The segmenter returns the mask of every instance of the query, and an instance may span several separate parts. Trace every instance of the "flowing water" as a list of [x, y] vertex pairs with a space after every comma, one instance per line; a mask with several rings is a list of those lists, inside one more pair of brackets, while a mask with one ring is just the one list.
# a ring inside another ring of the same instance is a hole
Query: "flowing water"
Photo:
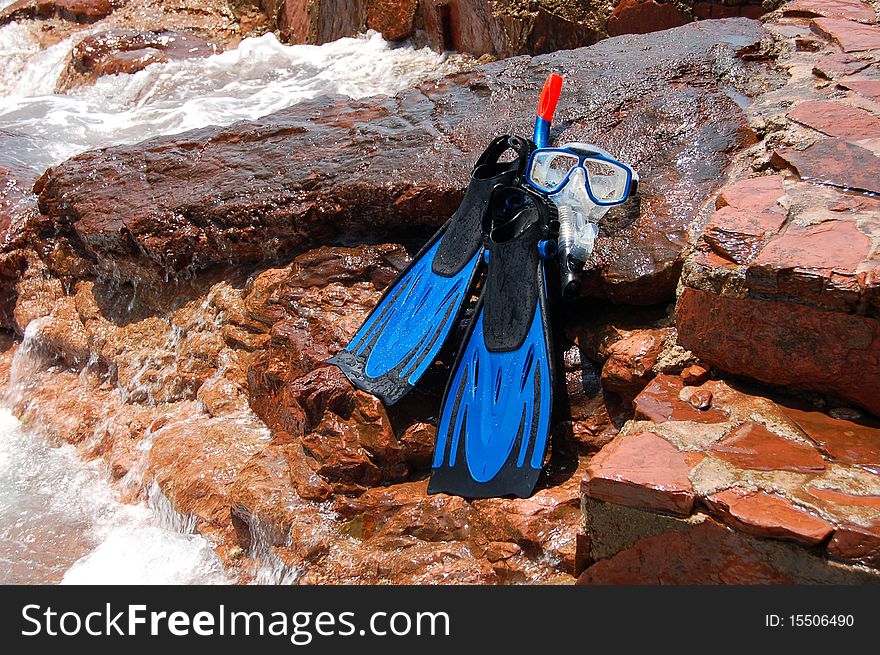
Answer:
[[[394, 48], [374, 34], [342, 40], [321, 46], [283, 46], [272, 34], [244, 40], [237, 49], [205, 58], [153, 65], [135, 74], [103, 77], [95, 85], [64, 94], [53, 93], [71, 48], [91, 27], [47, 49], [41, 49], [28, 21], [0, 27], [0, 131], [11, 137], [4, 140], [5, 156], [39, 170], [85, 150], [246, 119], [254, 119], [321, 94], [340, 93], [356, 98], [383, 93], [388, 95], [445, 71], [452, 65], [428, 49]], [[83, 461], [74, 445], [52, 443], [36, 426], [24, 427], [10, 411], [0, 408], [0, 583], [221, 583], [229, 581], [210, 545], [178, 515], [154, 485], [145, 504], [124, 504], [103, 463]], [[20, 365], [6, 393], [13, 398], [27, 386], [27, 337], [16, 355]], [[256, 579], [271, 582], [285, 581], [289, 572], [262, 572]], [[0, 0], [0, 9], [10, 1]]]

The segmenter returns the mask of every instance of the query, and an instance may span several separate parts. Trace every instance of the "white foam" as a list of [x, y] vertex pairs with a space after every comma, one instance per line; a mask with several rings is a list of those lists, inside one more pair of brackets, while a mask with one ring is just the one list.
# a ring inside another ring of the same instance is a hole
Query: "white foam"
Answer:
[[44, 583], [62, 580], [67, 583], [127, 583], [134, 584], [167, 583], [207, 583], [227, 581], [218, 558], [204, 538], [158, 526], [156, 517], [148, 506], [123, 504], [110, 484], [107, 470], [98, 462], [84, 462], [71, 445], [53, 447], [43, 434], [24, 429], [8, 410], [0, 409], [0, 583]]
[[[65, 42], [39, 54], [36, 60], [25, 50], [13, 63], [31, 56], [32, 65], [23, 67], [16, 82], [5, 81], [7, 97], [0, 98], [0, 129], [26, 134], [42, 144], [41, 160], [33, 163], [37, 168], [52, 165], [85, 150], [116, 144], [137, 142], [153, 136], [177, 133], [209, 125], [227, 125], [241, 119], [254, 119], [323, 94], [340, 93], [356, 98], [380, 94], [392, 95], [444, 70], [445, 58], [426, 48], [393, 47], [375, 32], [318, 46], [300, 45], [288, 46], [281, 43], [271, 33], [243, 40], [238, 48], [212, 56], [152, 65], [136, 73], [102, 77], [95, 84], [64, 95], [50, 93], [72, 42]], [[9, 26], [0, 29], [0, 53], [6, 33]], [[5, 59], [0, 55], [0, 69]], [[0, 94], [4, 83], [0, 77]]]
[[91, 552], [77, 561], [64, 575], [62, 584], [96, 584], [119, 585], [171, 584], [219, 584], [228, 582], [220, 562], [202, 537], [178, 533], [157, 527], [138, 527], [115, 529]]

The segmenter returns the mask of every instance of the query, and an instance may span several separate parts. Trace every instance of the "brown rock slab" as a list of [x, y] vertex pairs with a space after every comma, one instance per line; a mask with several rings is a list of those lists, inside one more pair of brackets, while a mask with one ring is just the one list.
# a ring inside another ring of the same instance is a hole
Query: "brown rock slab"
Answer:
[[578, 579], [579, 584], [791, 584], [791, 578], [773, 566], [763, 554], [750, 543], [749, 538], [711, 520], [706, 520], [687, 530], [667, 532], [639, 539], [634, 545], [590, 566]]
[[848, 20], [833, 18], [816, 18], [811, 23], [812, 29], [820, 35], [837, 43], [846, 53], [855, 52], [870, 51], [880, 49], [880, 31], [874, 25], [866, 25]]
[[799, 104], [787, 114], [788, 118], [829, 135], [855, 141], [880, 137], [880, 119], [873, 114], [863, 109], [855, 107], [844, 102], [824, 101], [807, 101]]
[[871, 61], [857, 58], [856, 56], [840, 53], [839, 54], [829, 55], [820, 58], [814, 63], [812, 71], [814, 75], [827, 79], [837, 79], [843, 76], [856, 73], [866, 68], [871, 65]]
[[874, 101], [880, 101], [880, 79], [872, 78], [856, 75], [851, 75], [838, 80], [839, 85], [852, 90], [864, 97]]
[[703, 240], [718, 254], [736, 264], [749, 263], [761, 248], [767, 236], [776, 233], [785, 222], [788, 213], [777, 201], [785, 194], [781, 176], [773, 175], [741, 180], [723, 189], [716, 203], [717, 209], [713, 214], [703, 234]]
[[606, 30], [611, 37], [626, 34], [641, 34], [678, 27], [687, 24], [691, 19], [681, 12], [674, 3], [659, 3], [654, 0], [623, 0], [618, 3], [609, 17], [606, 24]]
[[0, 11], [0, 24], [5, 24], [12, 21], [27, 18], [48, 18], [54, 16], [67, 20], [83, 23], [91, 23], [104, 18], [114, 11], [116, 5], [110, 0], [18, 0]]
[[679, 451], [670, 443], [655, 433], [645, 432], [620, 437], [602, 449], [591, 461], [581, 489], [588, 495], [600, 500], [634, 507], [687, 515], [691, 512], [694, 500], [694, 492], [688, 477], [691, 467], [685, 454]]
[[803, 150], [797, 150], [790, 148], [782, 148], [775, 151], [774, 156], [794, 169], [803, 180], [876, 193], [880, 193], [880, 159], [871, 152], [843, 139], [824, 139]]
[[796, 0], [785, 5], [782, 10], [784, 16], [807, 17], [821, 17], [845, 19], [867, 23], [876, 23], [876, 12], [871, 6], [859, 0]]
[[785, 498], [760, 492], [752, 492], [738, 488], [731, 488], [703, 499], [713, 513], [726, 523], [746, 533], [761, 537], [785, 538], [807, 545], [814, 545], [826, 539], [834, 530], [834, 526], [798, 508]]
[[850, 221], [829, 220], [818, 224], [805, 227], [793, 225], [771, 241], [761, 250], [749, 271], [750, 288], [763, 292], [759, 285], [764, 284], [763, 277], [775, 277], [780, 269], [814, 269], [853, 274], [871, 252], [873, 242]]
[[712, 447], [709, 453], [740, 468], [769, 471], [775, 470], [808, 473], [822, 472], [827, 468], [820, 453], [810, 446], [787, 439], [769, 430], [763, 425], [753, 422], [747, 422], [740, 425]]
[[810, 494], [822, 500], [828, 501], [837, 505], [868, 508], [877, 511], [880, 517], [880, 496], [851, 494], [834, 489], [810, 486], [806, 488]]
[[852, 523], [849, 523], [839, 526], [828, 545], [828, 554], [835, 558], [862, 564], [873, 567], [880, 567], [880, 520], [868, 527]]
[[709, 424], [726, 422], [727, 416], [721, 410], [710, 407], [702, 411], [680, 397], [685, 385], [679, 376], [665, 375], [657, 375], [634, 400], [633, 404], [636, 418], [661, 423], [668, 421], [690, 421]]
[[[823, 412], [812, 410], [805, 410], [792, 407], [783, 407], [785, 413], [802, 428], [819, 447], [831, 457], [841, 462], [872, 467], [880, 467], [880, 422], [870, 419], [855, 421], [835, 418]], [[877, 394], [876, 387], [871, 393]], [[863, 377], [866, 382], [869, 378]]]
[[833, 393], [863, 406], [876, 414], [880, 413], [880, 324], [876, 319], [823, 310], [803, 305], [744, 298], [726, 297], [686, 287], [676, 304], [676, 319], [680, 343], [704, 361], [722, 370], [773, 384], [787, 385], [793, 388]]

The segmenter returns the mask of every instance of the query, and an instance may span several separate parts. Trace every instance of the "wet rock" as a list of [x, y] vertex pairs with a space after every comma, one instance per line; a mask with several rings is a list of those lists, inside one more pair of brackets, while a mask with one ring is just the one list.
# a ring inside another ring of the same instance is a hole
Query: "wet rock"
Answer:
[[[709, 406], [703, 409], [699, 409], [681, 397], [685, 388], [680, 377], [668, 375], [658, 375], [633, 401], [636, 419], [652, 420], [658, 424], [667, 421], [693, 421], [701, 423], [719, 423], [725, 421], [727, 417], [724, 413], [711, 407], [711, 394], [709, 398]], [[695, 391], [695, 387], [687, 387], [689, 395]]]
[[0, 24], [27, 18], [47, 18], [55, 16], [67, 20], [83, 23], [90, 23], [103, 19], [124, 3], [120, 0], [18, 0], [0, 11]]
[[638, 540], [634, 545], [589, 567], [578, 580], [579, 584], [790, 584], [791, 578], [776, 568], [747, 538], [709, 519], [688, 530], [667, 532]]
[[866, 25], [848, 20], [833, 18], [818, 18], [811, 21], [811, 26], [814, 31], [824, 37], [837, 43], [845, 53], [871, 51], [880, 49], [880, 33], [874, 25]]
[[704, 499], [714, 514], [730, 525], [745, 533], [757, 536], [790, 539], [809, 546], [816, 544], [828, 538], [834, 531], [834, 527], [825, 521], [797, 508], [789, 501], [781, 497], [733, 488], [712, 495]]
[[785, 165], [792, 167], [802, 180], [831, 184], [840, 187], [880, 193], [880, 185], [877, 181], [880, 173], [880, 159], [868, 150], [841, 139], [824, 139], [801, 151], [789, 148], [782, 148], [773, 153]]
[[684, 369], [680, 375], [684, 384], [689, 386], [702, 384], [710, 378], [710, 371], [704, 367], [698, 364], [694, 364]]
[[781, 176], [766, 176], [739, 181], [726, 187], [718, 197], [716, 210], [706, 227], [702, 237], [714, 252], [735, 263], [747, 263], [758, 253], [768, 235], [774, 234], [781, 228], [787, 217], [787, 211], [778, 203], [784, 194]]
[[821, 472], [827, 469], [825, 462], [819, 452], [811, 446], [782, 437], [760, 424], [750, 421], [740, 425], [713, 446], [709, 452], [714, 456], [742, 469], [791, 471], [801, 473]]
[[80, 41], [71, 51], [67, 65], [60, 75], [56, 88], [58, 92], [65, 92], [77, 87], [90, 84], [103, 75], [128, 74], [136, 72], [151, 64], [192, 57], [204, 57], [218, 52], [217, 46], [196, 35], [173, 32], [144, 32], [116, 29], [89, 35]]
[[687, 515], [693, 507], [694, 495], [688, 476], [692, 465], [687, 456], [659, 435], [652, 433], [639, 433], [616, 439], [591, 460], [582, 487], [584, 493], [596, 499], [642, 508]]
[[[875, 319], [827, 311], [802, 305], [747, 299], [727, 298], [689, 288], [681, 295], [676, 310], [681, 342], [714, 366], [769, 383], [787, 385], [793, 388], [831, 392], [860, 404], [876, 413], [880, 413], [880, 396], [877, 391], [880, 380], [880, 370], [872, 355], [880, 345], [880, 326]], [[741, 329], [735, 331], [720, 329], [725, 322], [735, 322]]]
[[[682, 65], [694, 79], [714, 75], [716, 57], [757, 43], [762, 30], [747, 20], [684, 26], [681, 39], [664, 40], [664, 57], [658, 62], [625, 54], [651, 45], [653, 36], [607, 40], [587, 50], [558, 53], [537, 59], [503, 61], [387, 99], [352, 101], [333, 96], [310, 101], [258, 121], [221, 129], [212, 128], [81, 155], [51, 170], [40, 183], [40, 207], [53, 221], [60, 238], [94, 259], [95, 271], [150, 285], [165, 285], [166, 275], [175, 280], [218, 263], [258, 261], [332, 240], [401, 235], [401, 228], [426, 234], [456, 208], [468, 172], [464, 163], [498, 130], [529, 133], [534, 91], [542, 82], [548, 65], [565, 72], [570, 82], [559, 109], [557, 141], [594, 140], [635, 165], [645, 180], [639, 213], [609, 218], [590, 264], [586, 290], [623, 302], [650, 303], [670, 298], [676, 282], [687, 228], [699, 211], [700, 200], [716, 186], [732, 152], [750, 138], [734, 102], [708, 85], [681, 85]], [[625, 116], [597, 109], [604, 102], [630, 107]], [[294, 150], [303, 156], [294, 164], [288, 154]], [[688, 151], [688, 157], [673, 157], [678, 148]], [[725, 57], [733, 68], [747, 65]], [[159, 203], [155, 200], [158, 187], [164, 190]], [[334, 158], [323, 156], [332, 147]]]
[[838, 461], [880, 469], [880, 422], [871, 419], [849, 420], [836, 418], [819, 411], [794, 408], [785, 408], [786, 414], [797, 423], [822, 450]]
[[801, 103], [792, 111], [787, 114], [789, 118], [833, 137], [841, 137], [851, 141], [856, 141], [880, 137], [880, 118], [867, 111], [842, 102], [815, 101]]
[[668, 338], [672, 332], [668, 327], [654, 330], [640, 330], [613, 343], [605, 353], [607, 358], [603, 366], [601, 378], [604, 390], [620, 394], [628, 398], [634, 398], [654, 376], [654, 368]]
[[369, 3], [367, 13], [367, 27], [381, 33], [386, 40], [397, 41], [405, 39], [413, 34], [416, 13], [419, 5], [419, 0], [375, 0]]
[[698, 388], [690, 386], [685, 386], [679, 393], [679, 398], [696, 409], [703, 411], [709, 409], [712, 404], [712, 392], [707, 389]]
[[869, 5], [859, 0], [796, 0], [785, 5], [782, 10], [783, 16], [806, 17], [820, 17], [846, 19], [867, 23], [877, 23], [877, 12]]
[[880, 522], [876, 522], [871, 526], [867, 527], [856, 524], [849, 524], [839, 527], [835, 532], [828, 546], [829, 555], [838, 559], [849, 561], [873, 567], [880, 567]]
[[641, 34], [668, 29], [684, 25], [690, 22], [691, 18], [682, 12], [676, 4], [671, 2], [660, 3], [655, 0], [622, 0], [615, 7], [608, 19], [606, 28], [610, 36], [616, 36], [626, 34]]

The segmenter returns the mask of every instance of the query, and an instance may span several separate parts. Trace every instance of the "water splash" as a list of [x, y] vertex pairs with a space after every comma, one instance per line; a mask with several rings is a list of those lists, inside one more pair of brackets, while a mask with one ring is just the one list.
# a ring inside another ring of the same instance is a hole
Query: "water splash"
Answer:
[[281, 44], [272, 33], [243, 40], [239, 47], [216, 55], [152, 65], [136, 73], [100, 77], [96, 84], [65, 95], [52, 93], [68, 52], [85, 31], [38, 54], [33, 36], [21, 25], [13, 24], [0, 29], [0, 85], [0, 130], [29, 135], [41, 144], [42, 157], [30, 163], [37, 168], [56, 164], [80, 152], [113, 144], [134, 143], [155, 136], [173, 134], [209, 125], [227, 125], [239, 120], [257, 118], [321, 95], [338, 93], [357, 98], [380, 94], [392, 95], [427, 78], [438, 76], [454, 69], [457, 65], [427, 48], [393, 47], [375, 32], [318, 46]]

